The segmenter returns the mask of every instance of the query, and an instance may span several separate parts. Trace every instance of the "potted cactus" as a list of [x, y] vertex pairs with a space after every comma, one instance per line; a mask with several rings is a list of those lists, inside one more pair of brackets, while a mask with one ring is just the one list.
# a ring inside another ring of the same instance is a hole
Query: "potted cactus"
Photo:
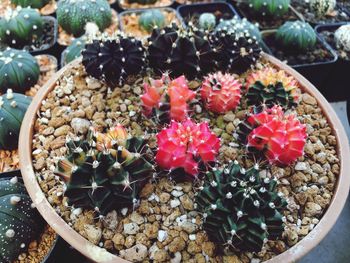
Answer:
[[55, 12], [57, 7], [57, 1], [55, 0], [4, 0], [0, 3], [2, 4], [0, 8], [0, 15], [2, 16], [4, 13], [6, 9], [10, 8], [12, 9], [18, 6], [20, 6], [24, 8], [26, 7], [30, 7], [39, 11], [41, 15], [46, 16], [50, 15], [54, 15]]
[[174, 2], [176, 0], [118, 0], [119, 9], [120, 7], [122, 10], [135, 9], [155, 8], [156, 7], [167, 7], [171, 6]]

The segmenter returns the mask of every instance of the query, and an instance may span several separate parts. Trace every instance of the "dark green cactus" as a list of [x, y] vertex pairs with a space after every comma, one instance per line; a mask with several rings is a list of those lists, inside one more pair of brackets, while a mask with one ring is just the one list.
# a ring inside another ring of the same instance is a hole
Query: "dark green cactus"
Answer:
[[222, 169], [217, 169], [207, 172], [205, 183], [196, 197], [196, 205], [198, 210], [203, 213], [204, 222], [202, 227], [208, 234], [210, 239], [223, 247], [226, 252], [238, 249], [245, 251], [259, 252], [264, 244], [268, 239], [273, 240], [278, 239], [281, 235], [284, 229], [284, 218], [281, 214], [287, 203], [276, 190], [277, 181], [274, 179], [260, 178], [257, 165], [247, 170], [241, 167], [236, 160]]
[[283, 16], [283, 15], [287, 13], [289, 8], [290, 2], [290, 0], [248, 0], [248, 4], [252, 11], [252, 12], [258, 16], [277, 17]]
[[49, 3], [51, 1], [49, 0], [11, 0], [11, 3], [17, 6], [28, 7], [39, 9], [43, 7]]
[[72, 41], [72, 42], [63, 52], [63, 65], [65, 65], [77, 58], [81, 56], [81, 53], [82, 51], [85, 47], [86, 42], [86, 38], [83, 36]]
[[12, 47], [18, 48], [22, 48], [33, 43], [42, 36], [43, 32], [43, 27], [44, 23], [42, 18], [39, 13], [36, 9], [27, 8], [23, 8], [19, 6], [13, 10], [9, 9], [6, 13], [4, 17], [0, 19], [0, 42]]
[[85, 26], [87, 22], [92, 22], [96, 24], [99, 28], [101, 32], [111, 24], [112, 20], [112, 15], [110, 6], [107, 0], [61, 0], [58, 2], [57, 13], [57, 19], [59, 24], [67, 33], [72, 34], [76, 37], [82, 36], [85, 31]]
[[0, 255], [0, 262], [12, 262], [18, 259], [21, 252], [28, 249], [28, 246], [31, 241], [35, 240], [42, 231], [44, 222], [35, 208], [33, 208], [31, 199], [27, 193], [24, 185], [22, 181], [16, 177], [11, 178], [1, 178], [0, 181]]
[[158, 9], [151, 9], [143, 12], [142, 13], [139, 18], [139, 24], [140, 28], [141, 28], [147, 31], [147, 32], [151, 32], [152, 31], [154, 27], [161, 28], [163, 28], [165, 25], [166, 19], [163, 13], [163, 12]]
[[136, 4], [145, 5], [150, 5], [154, 4], [159, 0], [126, 0], [129, 4], [138, 3]]
[[205, 30], [211, 30], [215, 28], [216, 24], [216, 18], [214, 14], [210, 13], [202, 13], [199, 17], [198, 24], [199, 28]]
[[14, 92], [23, 93], [29, 88], [35, 85], [39, 78], [40, 73], [40, 69], [38, 64], [35, 58], [28, 53], [29, 52], [8, 48], [0, 53], [0, 92], [5, 93], [7, 89], [12, 89]]

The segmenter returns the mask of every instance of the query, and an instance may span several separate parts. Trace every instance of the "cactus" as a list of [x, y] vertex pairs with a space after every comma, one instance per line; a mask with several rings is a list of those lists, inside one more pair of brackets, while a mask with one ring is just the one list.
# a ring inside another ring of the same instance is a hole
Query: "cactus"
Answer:
[[31, 103], [31, 99], [21, 94], [13, 93], [11, 89], [8, 89], [6, 94], [0, 96], [0, 149], [11, 150], [17, 149], [18, 144], [18, 140], [21, 124], [24, 117], [26, 111], [30, 103]]
[[93, 209], [102, 215], [106, 215], [109, 211], [129, 207], [136, 207], [138, 200], [138, 196], [143, 186], [153, 174], [154, 170], [153, 166], [149, 161], [152, 155], [145, 140], [141, 138], [132, 137], [128, 138], [127, 132], [121, 125], [117, 125], [104, 134], [93, 130], [89, 132], [87, 140], [67, 140], [68, 155], [65, 158], [58, 161], [56, 173], [61, 176], [66, 180], [66, 189], [64, 194], [68, 199], [68, 204], [78, 207]]
[[315, 47], [317, 41], [317, 37], [315, 32], [313, 28], [308, 23], [300, 21], [296, 21], [292, 22], [291, 21], [287, 21], [277, 30], [276, 35], [276, 39], [280, 44], [284, 48], [290, 52], [304, 52], [311, 49]]
[[63, 51], [64, 57], [64, 62], [63, 60], [64, 65], [68, 64], [69, 63], [75, 59], [81, 56], [81, 53], [85, 46], [86, 42], [85, 37], [79, 37], [81, 38], [74, 39], [70, 45]]
[[158, 9], [151, 9], [143, 12], [142, 13], [139, 18], [139, 24], [140, 28], [141, 28], [147, 31], [147, 32], [151, 32], [155, 27], [158, 28], [162, 28], [165, 26], [166, 20], [166, 19], [163, 13]]
[[340, 48], [345, 50], [346, 51], [350, 52], [350, 25], [342, 25], [336, 30], [334, 35], [336, 43], [337, 48]]
[[150, 5], [154, 4], [159, 0], [126, 0], [129, 4], [138, 3], [136, 4], [145, 5]]
[[12, 47], [17, 48], [22, 48], [33, 43], [42, 36], [43, 32], [43, 27], [44, 23], [42, 18], [37, 10], [29, 8], [23, 8], [19, 6], [15, 9], [8, 9], [6, 12], [4, 17], [0, 19], [0, 42]]
[[233, 110], [237, 107], [240, 101], [241, 95], [241, 83], [237, 80], [236, 76], [229, 74], [230, 73], [223, 74], [220, 72], [219, 72], [206, 76], [202, 84], [201, 91], [201, 95], [205, 105], [209, 110], [218, 113], [224, 113], [228, 111]]
[[192, 180], [198, 177], [201, 169], [204, 169], [204, 166], [209, 164], [215, 161], [220, 147], [220, 141], [213, 132], [211, 132], [208, 124], [204, 122], [198, 124], [189, 119], [183, 122], [172, 121], [169, 127], [164, 129], [157, 134], [157, 139], [158, 149], [155, 159], [159, 167], [168, 170], [175, 180], [181, 180], [188, 179]]
[[11, 178], [0, 178], [0, 220], [1, 224], [0, 231], [0, 258], [1, 262], [13, 262], [17, 260], [19, 255], [25, 250], [27, 250], [30, 243], [37, 238], [42, 231], [44, 222], [35, 208], [33, 208], [31, 199], [27, 193], [23, 181], [16, 177]]
[[191, 91], [188, 86], [187, 81], [183, 75], [171, 81], [167, 74], [163, 74], [162, 78], [155, 80], [150, 78], [149, 83], [144, 83], [144, 87], [145, 93], [141, 97], [145, 116], [150, 117], [157, 123], [169, 123], [170, 120], [183, 121], [188, 117], [189, 108], [188, 110], [188, 103], [195, 98], [195, 92]]
[[3, 94], [8, 89], [12, 89], [14, 92], [23, 93], [29, 88], [36, 84], [39, 78], [40, 73], [40, 69], [36, 59], [27, 52], [14, 49], [8, 48], [0, 53], [0, 90]]
[[257, 252], [261, 251], [263, 245], [268, 239], [275, 240], [282, 236], [284, 228], [284, 223], [285, 219], [282, 214], [287, 204], [281, 193], [276, 192], [277, 180], [267, 178], [261, 179], [259, 175], [259, 168], [257, 165], [247, 170], [240, 166], [237, 161], [232, 161], [221, 169], [213, 168], [206, 173], [206, 179], [204, 185], [200, 188], [195, 200], [197, 209], [203, 213], [204, 222], [203, 227], [211, 240], [222, 247], [225, 252], [235, 252], [235, 249], [252, 252]]
[[202, 13], [199, 18], [198, 23], [199, 28], [205, 30], [211, 30], [215, 28], [216, 24], [216, 18], [214, 14], [210, 13]]
[[102, 80], [112, 87], [114, 87], [118, 84], [121, 85], [128, 76], [139, 74], [143, 69], [145, 65], [145, 50], [140, 41], [130, 37], [125, 37], [122, 35], [118, 35], [115, 39], [99, 40], [95, 40], [91, 43], [86, 44], [85, 48], [82, 52], [83, 58], [82, 62], [87, 73], [93, 77]]
[[333, 11], [336, 5], [336, 0], [310, 0], [309, 3], [311, 11], [318, 17], [321, 18], [329, 14]]
[[258, 16], [275, 17], [280, 17], [287, 13], [289, 8], [290, 2], [290, 0], [248, 0], [248, 4], [251, 10], [254, 14]]
[[51, 1], [49, 0], [11, 0], [11, 3], [17, 6], [25, 7], [29, 7], [37, 9], [39, 9], [43, 7], [49, 3]]
[[92, 22], [96, 24], [99, 28], [101, 32], [111, 24], [112, 20], [112, 15], [110, 6], [107, 0], [61, 0], [58, 2], [57, 13], [57, 19], [59, 24], [67, 33], [72, 34], [76, 37], [79, 37], [83, 35], [85, 26], [88, 22]]

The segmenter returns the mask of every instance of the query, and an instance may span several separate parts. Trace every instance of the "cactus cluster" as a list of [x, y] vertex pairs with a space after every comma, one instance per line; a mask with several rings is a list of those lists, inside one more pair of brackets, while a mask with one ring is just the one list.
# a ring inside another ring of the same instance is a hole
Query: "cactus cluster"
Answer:
[[0, 181], [0, 248], [0, 262], [13, 262], [17, 260], [19, 255], [24, 251], [28, 249], [29, 244], [38, 237], [42, 230], [44, 222], [35, 208], [33, 208], [31, 199], [27, 193], [23, 181], [16, 177], [11, 178], [1, 178]]
[[161, 10], [157, 9], [151, 9], [146, 11], [145, 11], [140, 15], [139, 20], [138, 22], [140, 27], [148, 32], [153, 32], [151, 31], [155, 28], [162, 28], [164, 27], [166, 23], [166, 19], [165, 16]]
[[14, 92], [23, 93], [29, 88], [36, 84], [39, 78], [40, 73], [40, 69], [36, 59], [27, 52], [14, 49], [8, 48], [3, 51], [0, 51], [0, 92], [5, 93], [7, 89], [12, 89]]
[[287, 13], [289, 8], [290, 2], [290, 0], [248, 0], [248, 4], [251, 10], [254, 14], [258, 16], [275, 17], [280, 17]]
[[257, 165], [247, 170], [240, 166], [237, 161], [233, 161], [221, 168], [213, 168], [207, 172], [204, 185], [200, 187], [196, 200], [196, 206], [199, 211], [203, 213], [204, 222], [202, 227], [208, 234], [210, 239], [219, 245], [226, 252], [234, 252], [237, 248], [244, 251], [257, 252], [261, 251], [263, 244], [269, 240], [275, 240], [282, 236], [284, 228], [284, 218], [282, 213], [287, 204], [282, 195], [276, 191], [277, 180], [266, 178], [262, 179], [259, 175], [259, 168]]
[[205, 30], [211, 30], [215, 28], [216, 24], [216, 18], [214, 14], [210, 13], [202, 13], [199, 17], [198, 21], [198, 25], [200, 29]]
[[49, 3], [51, 1], [49, 0], [11, 0], [11, 3], [17, 6], [25, 7], [29, 7], [37, 9], [39, 9], [43, 7]]
[[323, 17], [326, 15], [331, 13], [334, 9], [336, 5], [336, 0], [310, 0], [309, 3], [311, 11], [318, 17], [322, 18]]
[[349, 24], [347, 25], [343, 25], [338, 28], [335, 32], [334, 35], [336, 43], [337, 48], [340, 48], [345, 50], [346, 51], [350, 52], [350, 26]]
[[8, 9], [5, 13], [4, 17], [0, 18], [0, 43], [2, 43], [15, 48], [22, 48], [33, 43], [42, 36], [43, 32], [43, 27], [44, 23], [42, 18], [37, 10], [29, 8], [23, 8], [19, 6], [14, 9]]
[[129, 207], [135, 207], [138, 202], [138, 196], [140, 191], [149, 178], [153, 176], [154, 169], [152, 164], [148, 161], [152, 158], [152, 153], [149, 149], [147, 143], [143, 138], [129, 137], [125, 129], [121, 125], [117, 125], [109, 130], [106, 134], [91, 130], [86, 140], [76, 139], [69, 139], [66, 143], [68, 150], [67, 156], [58, 162], [56, 173], [61, 176], [66, 180], [66, 189], [64, 194], [68, 199], [68, 204], [78, 207], [93, 209], [102, 215], [106, 215], [109, 211]]

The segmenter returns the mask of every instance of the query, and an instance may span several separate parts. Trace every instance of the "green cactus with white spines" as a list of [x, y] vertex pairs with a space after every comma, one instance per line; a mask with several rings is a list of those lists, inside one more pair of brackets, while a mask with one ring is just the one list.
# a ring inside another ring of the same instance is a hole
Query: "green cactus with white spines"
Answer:
[[11, 3], [17, 6], [28, 7], [39, 9], [43, 7], [49, 3], [51, 1], [49, 0], [11, 0]]
[[321, 18], [333, 11], [336, 5], [336, 0], [310, 0], [309, 5], [311, 10], [317, 17]]
[[35, 85], [39, 78], [40, 73], [40, 69], [36, 59], [29, 53], [25, 51], [8, 48], [3, 51], [0, 51], [0, 92], [5, 93], [8, 89], [12, 89], [14, 92], [23, 93], [31, 87]]
[[38, 39], [42, 36], [43, 32], [44, 22], [38, 11], [35, 9], [27, 8], [23, 8], [19, 6], [15, 10], [8, 9], [5, 14], [0, 20], [0, 42], [12, 47], [17, 48], [23, 48], [24, 46], [31, 45]]
[[72, 41], [72, 42], [63, 52], [64, 56], [63, 65], [65, 65], [69, 63], [75, 59], [81, 56], [81, 53], [85, 46], [86, 42], [86, 38], [83, 36]]
[[142, 13], [139, 18], [139, 24], [140, 28], [141, 28], [147, 31], [147, 32], [151, 32], [155, 27], [158, 28], [162, 28], [165, 26], [166, 20], [166, 19], [163, 13], [158, 9], [151, 9], [143, 12]]
[[250, 8], [253, 13], [259, 16], [274, 17], [280, 17], [287, 13], [289, 8], [290, 2], [290, 0], [248, 0], [248, 4]]
[[198, 24], [199, 28], [203, 30], [211, 30], [215, 28], [216, 24], [216, 18], [214, 14], [210, 13], [202, 13], [199, 17]]
[[227, 252], [239, 249], [244, 251], [259, 252], [266, 241], [279, 238], [284, 230], [284, 219], [282, 212], [287, 203], [276, 190], [277, 181], [274, 179], [260, 178], [257, 165], [247, 170], [241, 167], [236, 160], [225, 166], [221, 169], [214, 168], [206, 173], [204, 186], [200, 187], [199, 191], [196, 197], [196, 209], [203, 213], [204, 222], [203, 227], [212, 241], [218, 244]]
[[12, 262], [18, 259], [18, 256], [24, 251], [28, 249], [29, 243], [36, 239], [43, 229], [44, 222], [35, 208], [33, 208], [31, 199], [27, 193], [24, 185], [22, 181], [16, 177], [11, 178], [1, 178], [0, 181], [0, 262]]
[[59, 0], [57, 10], [57, 19], [59, 24], [67, 33], [72, 34], [76, 37], [79, 37], [83, 35], [85, 31], [85, 26], [88, 22], [92, 22], [96, 24], [99, 28], [101, 32], [105, 29], [111, 24], [112, 20], [112, 14], [110, 6], [107, 0]]

